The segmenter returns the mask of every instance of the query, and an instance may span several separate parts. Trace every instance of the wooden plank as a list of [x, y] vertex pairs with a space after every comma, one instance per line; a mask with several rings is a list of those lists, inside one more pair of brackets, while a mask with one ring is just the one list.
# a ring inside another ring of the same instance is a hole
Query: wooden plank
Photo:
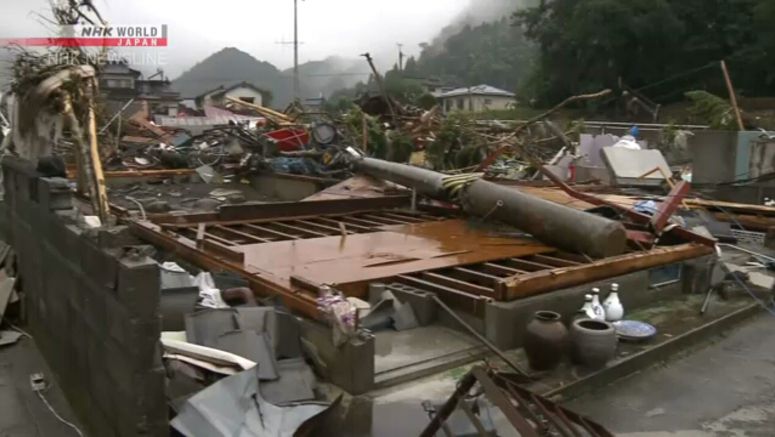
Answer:
[[495, 293], [493, 289], [468, 282], [451, 277], [445, 276], [443, 274], [431, 272], [422, 272], [421, 275], [423, 279], [448, 287], [454, 288], [469, 293], [488, 296], [491, 296]]
[[472, 282], [482, 284], [486, 284], [491, 287], [495, 285], [501, 278], [497, 276], [462, 267], [455, 267], [451, 269], [452, 274], [465, 279]]
[[325, 200], [302, 202], [280, 202], [261, 204], [224, 205], [219, 208], [218, 219], [222, 221], [241, 220], [277, 219], [295, 218], [305, 216], [316, 216], [338, 214], [350, 214], [370, 212], [376, 209], [401, 207], [409, 204], [409, 196], [381, 196], [383, 197], [352, 199]]
[[[341, 229], [337, 226], [330, 226], [323, 224], [310, 220], [297, 220], [293, 223], [299, 223], [311, 227], [322, 230], [326, 232], [330, 232], [329, 236], [341, 235]], [[347, 230], [347, 234], [355, 234], [355, 232]]]
[[545, 264], [556, 267], [564, 267], [581, 265], [582, 263], [569, 260], [565, 259], [558, 258], [548, 255], [537, 254], [531, 257], [532, 260]]
[[344, 223], [348, 229], [354, 229], [358, 230], [362, 232], [374, 232], [373, 228], [346, 222], [342, 222], [339, 220], [333, 220], [329, 218], [325, 217], [321, 217], [316, 220], [331, 224], [339, 230], [339, 222]]
[[640, 252], [611, 257], [596, 261], [589, 264], [536, 272], [509, 278], [499, 283], [496, 287], [501, 287], [506, 299], [512, 300], [550, 291], [571, 287], [595, 281], [623, 275], [633, 272], [659, 266], [667, 265], [714, 253], [713, 248], [697, 243], [691, 243], [675, 246], [658, 248], [645, 252]]
[[772, 227], [775, 227], [775, 217], [751, 215], [735, 214], [731, 215], [725, 212], [712, 213], [717, 220], [724, 222], [728, 222], [734, 225], [738, 225], [749, 231], [766, 232]]
[[323, 233], [313, 230], [304, 228], [300, 228], [287, 223], [277, 221], [279, 222], [273, 222], [271, 225], [281, 227], [287, 229], [316, 237], [327, 237], [331, 234]]
[[405, 225], [412, 223], [405, 220], [400, 220], [393, 218], [379, 216], [372, 214], [363, 214], [359, 216], [367, 219], [376, 221], [382, 223], [386, 225]]
[[271, 280], [263, 277], [245, 266], [244, 261], [233, 258], [213, 256], [196, 247], [194, 241], [183, 238], [176, 238], [168, 234], [161, 232], [158, 226], [146, 222], [130, 221], [128, 223], [132, 232], [143, 240], [151, 242], [175, 254], [185, 260], [205, 269], [213, 271], [231, 271], [236, 273], [248, 280], [254, 293], [264, 296], [278, 295], [286, 306], [296, 312], [317, 320], [324, 319], [318, 310], [314, 295], [307, 293], [301, 293], [293, 292]]
[[235, 251], [230, 248], [234, 246], [230, 246], [224, 245], [214, 240], [205, 239], [202, 243], [202, 250], [213, 253], [231, 262], [242, 264], [244, 263], [244, 253]]
[[262, 226], [247, 223], [243, 225], [249, 228], [285, 239], [296, 240], [301, 238], [296, 235], [287, 234], [283, 232], [272, 229]]
[[228, 246], [235, 246], [239, 245], [239, 244], [233, 241], [211, 233], [209, 232], [205, 232], [204, 234], [204, 238], [207, 239], [218, 242], [219, 243]]
[[525, 271], [530, 272], [541, 270], [552, 269], [556, 267], [550, 265], [528, 260], [520, 258], [511, 258], [503, 261], [503, 262]]
[[97, 91], [95, 78], [89, 79], [89, 89], [91, 92], [88, 97], [88, 132], [89, 142], [90, 162], [95, 180], [98, 209], [98, 215], [103, 225], [107, 224], [109, 218], [110, 208], [105, 180], [98, 144], [94, 98]]
[[502, 276], [509, 276], [516, 275], [521, 273], [525, 273], [524, 271], [517, 269], [489, 262], [483, 264], [479, 267], [486, 272], [497, 275]]
[[585, 264], [593, 261], [588, 256], [561, 251], [557, 251], [550, 254], [550, 255], [556, 258], [567, 260], [574, 261], [580, 264]]
[[441, 299], [453, 308], [460, 310], [479, 316], [484, 316], [484, 303], [492, 300], [485, 297], [468, 293], [452, 288], [433, 283], [425, 280], [406, 275], [398, 275], [393, 278], [394, 280], [417, 288], [428, 292], [437, 293]]
[[339, 221], [344, 221], [342, 222], [348, 223], [355, 222], [356, 224], [360, 224], [364, 226], [368, 226], [372, 230], [380, 228], [387, 225], [385, 223], [381, 223], [351, 216], [343, 216], [339, 217]]
[[410, 222], [417, 223], [427, 221], [415, 216], [393, 212], [382, 211], [382, 212], [377, 213], [381, 216], [391, 217], [396, 219], [403, 220]]
[[248, 233], [244, 232], [228, 227], [220, 225], [216, 225], [215, 228], [223, 232], [226, 232], [232, 235], [253, 241], [257, 242], [262, 243], [270, 242], [271, 240], [267, 239]]

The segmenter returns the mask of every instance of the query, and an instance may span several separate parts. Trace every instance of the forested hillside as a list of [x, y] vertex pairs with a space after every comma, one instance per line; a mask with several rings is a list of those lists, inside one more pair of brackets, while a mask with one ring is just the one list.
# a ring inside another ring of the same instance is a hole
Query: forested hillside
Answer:
[[553, 0], [519, 12], [514, 18], [514, 24], [523, 27], [527, 36], [539, 46], [541, 52], [526, 89], [542, 101], [556, 101], [570, 95], [605, 88], [618, 88], [619, 79], [632, 88], [645, 88], [650, 97], [662, 103], [681, 98], [688, 89], [706, 89], [719, 93], [724, 92], [718, 61], [725, 59], [729, 65], [738, 91], [748, 95], [772, 95], [775, 91], [775, 7], [774, 0]]

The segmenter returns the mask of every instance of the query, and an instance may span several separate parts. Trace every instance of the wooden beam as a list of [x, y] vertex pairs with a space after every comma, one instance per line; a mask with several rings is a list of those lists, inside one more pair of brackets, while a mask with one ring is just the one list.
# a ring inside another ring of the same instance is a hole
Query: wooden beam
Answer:
[[302, 232], [300, 233], [311, 235], [315, 237], [327, 237], [331, 235], [329, 234], [323, 233], [309, 229], [301, 228], [288, 224], [284, 222], [278, 222], [273, 222], [272, 225], [282, 227], [289, 230], [297, 232]]
[[204, 238], [210, 240], [215, 241], [221, 244], [228, 246], [235, 246], [239, 245], [239, 244], [226, 238], [207, 232], [204, 233]]
[[565, 259], [557, 258], [552, 256], [539, 254], [531, 257], [533, 261], [534, 260], [541, 263], [556, 267], [564, 267], [581, 265], [582, 263], [577, 262]]
[[453, 307], [470, 313], [479, 316], [484, 316], [484, 303], [493, 300], [487, 297], [472, 294], [421, 279], [406, 275], [399, 275], [393, 278], [397, 281], [428, 292], [436, 293], [448, 304]]
[[418, 223], [426, 221], [421, 218], [414, 216], [408, 215], [404, 215], [399, 213], [391, 212], [379, 212], [379, 216], [385, 216], [395, 218], [401, 220], [407, 221], [413, 223]]
[[340, 223], [344, 223], [348, 229], [354, 229], [358, 230], [362, 232], [374, 232], [374, 228], [342, 221], [340, 217], [335, 220], [330, 218], [325, 217], [321, 217], [316, 219], [316, 220], [325, 222], [330, 223], [335, 226], [339, 230]]
[[482, 284], [487, 284], [487, 286], [493, 287], [501, 278], [497, 276], [462, 267], [455, 267], [451, 269], [451, 273], [466, 280], [477, 283]]
[[98, 144], [95, 109], [94, 108], [95, 104], [94, 99], [96, 95], [96, 90], [95, 81], [92, 77], [89, 82], [89, 86], [90, 92], [88, 102], [88, 126], [89, 146], [92, 170], [94, 175], [97, 193], [98, 213], [103, 226], [108, 224], [110, 209], [105, 180]]
[[696, 243], [691, 243], [682, 245], [658, 248], [645, 252], [640, 252], [611, 257], [596, 261], [589, 264], [529, 273], [509, 278], [499, 283], [496, 288], [501, 287], [506, 300], [513, 300], [541, 293], [575, 286], [651, 268], [670, 264], [714, 253], [714, 249], [708, 246]]
[[732, 108], [733, 108], [737, 123], [739, 131], [744, 131], [745, 127], [742, 119], [740, 110], [738, 104], [736, 94], [728, 70], [727, 66], [724, 60], [721, 60], [720, 63], [723, 75], [729, 95]]
[[400, 220], [393, 218], [379, 216], [372, 214], [364, 214], [360, 216], [379, 222], [380, 222], [386, 225], [403, 225], [411, 223], [404, 220]]
[[[338, 226], [334, 227], [335, 226], [330, 226], [318, 223], [311, 220], [296, 220], [293, 222], [302, 224], [306, 226], [313, 227], [322, 230], [326, 232], [331, 232], [328, 236], [340, 235], [341, 231]], [[355, 232], [351, 231], [347, 231], [348, 234], [355, 234]]]
[[519, 274], [526, 273], [525, 271], [493, 263], [489, 262], [481, 264], [479, 267], [486, 272], [497, 275], [510, 276]]
[[207, 239], [202, 242], [202, 250], [213, 253], [217, 256], [222, 257], [228, 261], [243, 264], [244, 262], [244, 253], [232, 250], [232, 246], [222, 244], [215, 240]]
[[503, 260], [503, 262], [514, 266], [519, 269], [531, 272], [540, 270], [553, 269], [555, 266], [550, 265], [534, 261], [532, 261], [520, 258], [511, 258], [507, 260]]
[[251, 229], [261, 232], [279, 237], [284, 239], [288, 239], [293, 240], [300, 239], [300, 237], [296, 235], [287, 234], [283, 232], [272, 229], [262, 226], [247, 223], [243, 225]]
[[258, 243], [266, 243], [271, 241], [271, 240], [257, 236], [256, 235], [244, 232], [224, 226], [220, 225], [215, 225], [215, 229], [246, 239], [254, 241]]
[[338, 220], [344, 222], [348, 224], [352, 222], [359, 223], [364, 226], [368, 226], [372, 233], [376, 229], [386, 225], [386, 224], [365, 219], [353, 217], [354, 216], [343, 216], [338, 218]]
[[421, 277], [431, 282], [437, 283], [444, 286], [454, 288], [469, 293], [487, 296], [491, 297], [494, 293], [494, 289], [478, 285], [441, 274], [433, 272], [421, 272]]

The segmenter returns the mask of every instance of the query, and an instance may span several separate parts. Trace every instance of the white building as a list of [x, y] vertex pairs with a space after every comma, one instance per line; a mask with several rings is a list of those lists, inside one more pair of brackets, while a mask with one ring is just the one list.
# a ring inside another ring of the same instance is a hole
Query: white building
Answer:
[[241, 100], [253, 104], [263, 106], [263, 91], [257, 87], [247, 82], [241, 82], [227, 87], [221, 86], [215, 89], [202, 94], [195, 98], [196, 105], [200, 108], [207, 106], [222, 106], [228, 102], [227, 97]]
[[476, 86], [459, 88], [440, 93], [436, 96], [445, 114], [455, 111], [480, 112], [488, 110], [499, 110], [512, 108], [516, 101], [516, 94], [487, 85], [478, 85]]

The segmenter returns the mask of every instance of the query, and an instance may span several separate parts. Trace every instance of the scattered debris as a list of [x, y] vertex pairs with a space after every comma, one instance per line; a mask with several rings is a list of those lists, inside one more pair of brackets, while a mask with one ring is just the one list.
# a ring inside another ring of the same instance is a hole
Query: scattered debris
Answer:
[[332, 404], [313, 403], [309, 402], [295, 403], [289, 406], [277, 406], [265, 400], [260, 389], [259, 377], [256, 369], [250, 369], [235, 375], [225, 378], [196, 394], [186, 401], [171, 424], [177, 431], [186, 436], [198, 436], [202, 435], [227, 437], [232, 436], [290, 436], [302, 431], [311, 433], [314, 429], [316, 419], [338, 403], [339, 398]]

